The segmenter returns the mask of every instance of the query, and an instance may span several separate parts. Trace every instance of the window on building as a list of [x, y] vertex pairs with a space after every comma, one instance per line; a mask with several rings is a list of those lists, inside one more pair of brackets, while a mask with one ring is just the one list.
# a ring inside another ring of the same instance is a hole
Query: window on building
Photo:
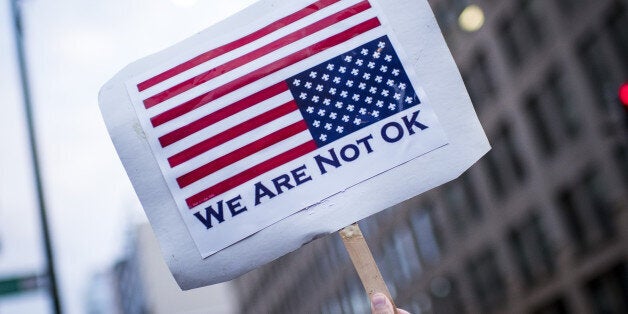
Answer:
[[418, 254], [414, 245], [413, 237], [411, 231], [403, 226], [399, 226], [397, 230], [391, 233], [383, 242], [382, 251], [382, 255], [379, 259], [378, 264], [385, 280], [389, 280], [392, 284], [389, 284], [390, 293], [394, 295], [398, 289], [402, 289], [417, 276], [422, 272]]
[[598, 34], [586, 36], [581, 42], [578, 47], [578, 54], [580, 63], [586, 74], [590, 84], [595, 92], [597, 107], [603, 112], [607, 114], [614, 112], [619, 105], [617, 99], [617, 92], [618, 88], [623, 81], [612, 64], [613, 56]]
[[584, 4], [587, 0], [556, 0], [557, 5], [560, 10], [561, 13], [567, 13], [569, 14], [573, 12]]
[[388, 284], [389, 291], [394, 298], [397, 292], [397, 287], [395, 284], [402, 280], [402, 276], [399, 271], [400, 267], [398, 258], [392, 235], [389, 235], [381, 241], [376, 254], [374, 254], [374, 258], [380, 270], [382, 277]]
[[583, 182], [584, 188], [584, 193], [586, 196], [593, 215], [593, 220], [599, 228], [600, 237], [605, 238], [610, 238], [615, 234], [615, 230], [613, 223], [612, 213], [613, 211], [611, 203], [606, 192], [607, 191], [605, 183], [599, 173], [591, 171], [584, 176]]
[[493, 150], [492, 150], [484, 156], [483, 161], [488, 177], [490, 186], [494, 194], [500, 196], [505, 194], [505, 180], [502, 176], [502, 174], [499, 169], [495, 155]]
[[355, 275], [350, 277], [349, 284], [350, 298], [352, 306], [354, 313], [366, 313], [370, 311], [370, 305], [369, 307], [370, 302], [366, 296], [364, 289], [357, 275]]
[[593, 313], [613, 314], [628, 313], [628, 266], [624, 264], [620, 264], [607, 272], [590, 281], [587, 285], [587, 293], [592, 307]]
[[503, 197], [512, 190], [525, 179], [526, 175], [525, 167], [522, 160], [520, 150], [521, 145], [518, 144], [509, 126], [504, 123], [499, 128], [497, 133], [491, 141], [493, 145], [493, 149], [489, 152], [485, 158], [488, 172], [494, 192], [499, 197]]
[[543, 43], [544, 39], [543, 28], [542, 22], [545, 6], [546, 1], [540, 0], [520, 0], [519, 2], [520, 4], [519, 13], [527, 29], [527, 33], [525, 35], [529, 41], [537, 46], [539, 46]]
[[584, 251], [603, 243], [614, 235], [616, 231], [613, 221], [613, 214], [603, 181], [603, 177], [598, 173], [591, 169], [579, 180], [572, 185], [560, 190], [557, 195], [556, 200], [561, 212], [568, 231], [575, 243], [578, 250]]
[[543, 14], [543, 1], [537, 0], [520, 0], [518, 7], [513, 11], [512, 16], [504, 18], [499, 29], [499, 38], [503, 49], [504, 49], [511, 64], [515, 66], [520, 66], [523, 62], [525, 58], [534, 48], [539, 46], [543, 43], [544, 39], [541, 22]]
[[550, 302], [539, 307], [535, 310], [530, 313], [537, 314], [567, 314], [572, 312], [567, 310], [569, 309], [568, 308], [565, 300], [561, 297], [551, 301]]
[[470, 222], [478, 220], [481, 216], [481, 212], [474, 189], [470, 181], [469, 173], [465, 173], [459, 179], [448, 184], [444, 190], [444, 195], [448, 216], [457, 232], [462, 233], [466, 230]]
[[614, 156], [618, 169], [619, 169], [622, 176], [625, 184], [628, 185], [628, 150], [625, 145], [617, 145], [617, 146], [614, 151]]
[[516, 30], [515, 21], [507, 17], [502, 23], [499, 32], [499, 39], [502, 46], [507, 56], [508, 61], [515, 66], [519, 66], [522, 62], [523, 57], [522, 54], [522, 49], [525, 49], [525, 46], [521, 47], [517, 39], [517, 34]]
[[571, 85], [567, 78], [564, 74], [555, 68], [549, 75], [545, 83], [546, 88], [545, 92], [549, 101], [549, 106], [554, 109], [552, 114], [556, 114], [558, 122], [564, 133], [569, 137], [574, 137], [578, 134], [580, 126], [580, 117], [577, 108], [574, 104], [573, 94], [570, 88]]
[[420, 256], [425, 264], [431, 266], [435, 266], [440, 261], [441, 255], [441, 247], [438, 229], [435, 225], [432, 217], [433, 209], [431, 206], [425, 206], [424, 208], [410, 212], [410, 221], [415, 237]]
[[475, 107], [479, 110], [495, 95], [495, 82], [485, 52], [481, 51], [476, 54], [470, 68], [464, 73], [464, 80], [469, 93]]
[[[623, 62], [624, 68], [628, 69], [628, 5], [619, 1], [618, 0], [612, 8], [608, 20], [607, 27], [612, 38], [613, 43], [616, 49], [621, 62]], [[623, 73], [627, 75], [628, 73]]]
[[471, 259], [467, 262], [466, 269], [470, 279], [474, 293], [483, 312], [485, 313], [494, 312], [502, 307], [505, 303], [507, 296], [507, 288], [495, 255], [493, 250], [489, 249], [484, 251], [479, 255]]
[[[355, 312], [352, 307], [352, 304], [349, 289], [348, 291], [348, 286], [344, 286], [339, 287], [339, 298], [341, 302], [341, 306], [343, 310], [342, 313], [348, 313], [346, 314], [355, 313]], [[291, 313], [295, 313], [297, 312], [293, 312]]]
[[546, 155], [550, 155], [556, 151], [558, 145], [563, 142], [567, 138], [572, 138], [579, 133], [579, 120], [576, 108], [571, 99], [569, 88], [564, 76], [556, 70], [553, 70], [543, 82], [538, 93], [528, 96], [525, 106], [525, 112], [531, 126], [532, 131], [542, 152]]
[[544, 113], [544, 108], [540, 102], [539, 95], [528, 96], [526, 103], [525, 111], [530, 123], [532, 131], [543, 153], [548, 155], [554, 152], [556, 147], [556, 140], [552, 138], [548, 120], [549, 120], [549, 116]]
[[531, 216], [520, 225], [511, 230], [508, 235], [509, 245], [514, 257], [525, 286], [529, 288], [545, 280], [549, 279], [554, 272], [555, 266], [551, 246], [541, 223], [541, 218], [536, 214]]
[[421, 264], [419, 259], [419, 255], [414, 244], [414, 238], [411, 230], [404, 224], [398, 224], [393, 236], [394, 246], [397, 252], [397, 258], [401, 267], [397, 271], [400, 276], [401, 283], [407, 283], [421, 274], [422, 270]]
[[525, 168], [521, 159], [520, 148], [519, 150], [520, 145], [517, 145], [514, 138], [510, 128], [504, 125], [503, 125], [500, 131], [500, 139], [498, 143], [503, 145], [504, 149], [504, 156], [507, 161], [507, 167], [516, 180], [520, 182], [524, 180], [526, 175]]

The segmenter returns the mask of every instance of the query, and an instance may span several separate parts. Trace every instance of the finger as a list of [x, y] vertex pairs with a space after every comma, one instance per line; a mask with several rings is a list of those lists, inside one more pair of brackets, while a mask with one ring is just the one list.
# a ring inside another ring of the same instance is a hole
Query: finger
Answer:
[[371, 298], [371, 305], [372, 313], [375, 314], [394, 314], [394, 309], [391, 302], [390, 301], [384, 294], [380, 293], [375, 293]]

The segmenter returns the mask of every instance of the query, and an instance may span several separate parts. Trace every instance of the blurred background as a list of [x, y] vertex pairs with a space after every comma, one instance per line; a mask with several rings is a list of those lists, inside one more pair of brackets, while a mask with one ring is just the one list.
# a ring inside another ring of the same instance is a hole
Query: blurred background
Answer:
[[[397, 305], [415, 313], [628, 313], [628, 0], [430, 0], [439, 24], [457, 62], [493, 150], [461, 178], [360, 222]], [[98, 89], [126, 64], [176, 43], [251, 4], [253, 0], [208, 1], [186, 0], [119, 0], [97, 1], [63, 0], [0, 0], [0, 92], [3, 96], [0, 118], [0, 293], [0, 313], [85, 313], [368, 313], [369, 306], [356, 273], [338, 236], [324, 237], [233, 282], [180, 293], [162, 259], [151, 230], [108, 137], [97, 106]], [[40, 218], [43, 203], [47, 220]], [[48, 226], [48, 241], [41, 230]], [[29, 125], [35, 128], [30, 138]]]

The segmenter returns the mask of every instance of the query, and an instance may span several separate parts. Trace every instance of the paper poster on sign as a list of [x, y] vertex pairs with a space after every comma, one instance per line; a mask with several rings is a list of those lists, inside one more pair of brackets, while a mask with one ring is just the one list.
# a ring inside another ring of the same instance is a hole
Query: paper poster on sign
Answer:
[[458, 72], [425, 0], [343, 0], [261, 1], [230, 18], [162, 52], [132, 64], [104, 86], [100, 96], [101, 109], [113, 141], [156, 234], [170, 268], [181, 287], [186, 289], [228, 280], [300, 247], [318, 236], [332, 232], [458, 176], [490, 149]]

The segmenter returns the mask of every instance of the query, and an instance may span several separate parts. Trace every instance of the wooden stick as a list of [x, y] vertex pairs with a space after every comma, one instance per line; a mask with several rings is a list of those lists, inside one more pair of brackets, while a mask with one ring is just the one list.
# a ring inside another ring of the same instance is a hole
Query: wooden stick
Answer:
[[355, 223], [339, 231], [342, 240], [355, 268], [368, 295], [369, 299], [376, 293], [383, 293], [388, 297], [397, 313], [396, 307], [384, 280], [383, 279], [377, 265], [369, 248], [357, 223]]

